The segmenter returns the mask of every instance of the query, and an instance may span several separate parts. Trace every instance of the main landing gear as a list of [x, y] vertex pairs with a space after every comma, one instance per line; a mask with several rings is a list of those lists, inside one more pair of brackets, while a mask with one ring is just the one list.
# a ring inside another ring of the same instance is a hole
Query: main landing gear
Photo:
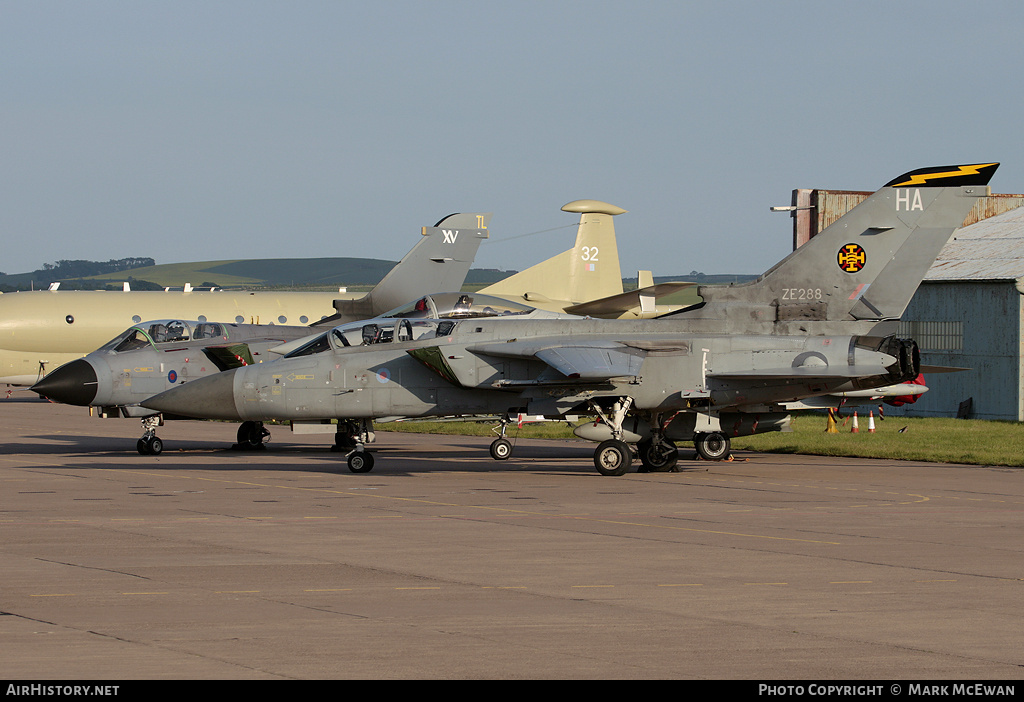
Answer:
[[637, 452], [642, 465], [638, 472], [667, 472], [674, 471], [677, 465], [679, 452], [674, 443], [661, 436], [642, 441], [637, 444]]
[[632, 452], [628, 444], [622, 440], [623, 434], [623, 422], [629, 409], [633, 403], [632, 397], [625, 397], [615, 402], [609, 414], [598, 404], [591, 399], [590, 407], [605, 423], [611, 430], [612, 438], [600, 443], [594, 453], [594, 463], [597, 470], [601, 475], [610, 476], [621, 476], [628, 471], [632, 461]]
[[499, 431], [499, 437], [492, 442], [489, 448], [490, 455], [495, 460], [507, 460], [510, 456], [512, 448], [512, 444], [506, 437], [506, 430], [509, 423], [507, 416], [503, 416], [500, 423], [500, 427], [493, 430]]
[[731, 446], [730, 439], [724, 434], [720, 432], [696, 433], [693, 439], [695, 448], [698, 454], [702, 459], [710, 461], [721, 461], [729, 459]]
[[[638, 431], [647, 432], [634, 426], [631, 432], [624, 431], [623, 424], [633, 403], [631, 398], [626, 397], [618, 399], [608, 411], [592, 400], [590, 409], [601, 418], [613, 437], [599, 443], [594, 455], [594, 461], [597, 471], [603, 475], [618, 476], [628, 472], [632, 458], [632, 451], [624, 439], [627, 434], [634, 438]], [[674, 416], [665, 421], [661, 413], [644, 414], [640, 417], [641, 423], [649, 424], [650, 436], [637, 442], [636, 451], [642, 465], [638, 473], [676, 471], [680, 452], [675, 444], [665, 436], [665, 430]], [[710, 461], [723, 461], [730, 457], [731, 447], [729, 437], [720, 431], [696, 432], [693, 436], [694, 446], [700, 458]]]

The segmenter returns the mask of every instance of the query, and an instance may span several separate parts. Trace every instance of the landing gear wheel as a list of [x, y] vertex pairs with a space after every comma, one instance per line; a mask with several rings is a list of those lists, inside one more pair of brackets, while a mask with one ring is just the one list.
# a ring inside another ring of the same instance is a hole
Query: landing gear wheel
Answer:
[[492, 442], [489, 449], [491, 457], [495, 460], [505, 460], [509, 458], [512, 448], [511, 442], [508, 439], [500, 438]]
[[651, 440], [646, 440], [637, 444], [638, 454], [644, 468], [648, 472], [667, 472], [674, 469], [678, 461], [678, 448], [670, 441], [664, 440], [657, 444]]
[[719, 432], [712, 432], [698, 434], [694, 436], [694, 446], [699, 456], [704, 459], [710, 461], [722, 461], [727, 459], [730, 454], [730, 441], [728, 437]]
[[149, 436], [144, 436], [137, 441], [137, 450], [142, 455], [159, 455], [162, 451], [162, 440], [158, 437], [154, 435]]
[[362, 451], [355, 451], [348, 457], [347, 462], [350, 471], [354, 473], [367, 473], [371, 471], [374, 464], [374, 460], [372, 454]]
[[607, 476], [620, 476], [626, 473], [630, 466], [632, 458], [631, 451], [627, 443], [612, 438], [601, 443], [596, 450], [594, 456], [595, 467], [600, 474]]
[[264, 439], [269, 436], [269, 432], [264, 427], [262, 422], [256, 421], [245, 421], [239, 427], [236, 435], [238, 448], [255, 449], [264, 448]]

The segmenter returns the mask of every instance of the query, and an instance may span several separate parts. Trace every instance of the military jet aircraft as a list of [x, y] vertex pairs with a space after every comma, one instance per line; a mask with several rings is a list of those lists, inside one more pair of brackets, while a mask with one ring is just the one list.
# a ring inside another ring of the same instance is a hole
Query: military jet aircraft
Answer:
[[[469, 320], [437, 327], [433, 333], [417, 339], [343, 348], [220, 373], [167, 391], [142, 403], [144, 407], [187, 416], [228, 419], [429, 416], [520, 411], [554, 417], [580, 413], [600, 417], [608, 433], [593, 455], [596, 469], [604, 475], [622, 475], [632, 460], [626, 430], [637, 434], [640, 460], [650, 468], [662, 468], [677, 461], [676, 441], [691, 441], [702, 458], [721, 461], [730, 454], [730, 437], [784, 428], [788, 417], [782, 405], [810, 397], [910, 382], [922, 372], [916, 342], [894, 337], [895, 326], [928, 268], [979, 197], [989, 194], [987, 185], [998, 163], [918, 169], [897, 177], [750, 284], [700, 287], [701, 303], [653, 320], [539, 320], [526, 322]], [[372, 469], [373, 456], [358, 446], [348, 457], [350, 471], [361, 472]], [[492, 457], [508, 457], [507, 447], [492, 447]]]
[[[160, 454], [164, 445], [155, 433], [163, 418], [157, 412], [139, 407], [139, 402], [176, 384], [221, 371], [269, 360], [273, 349], [290, 341], [306, 339], [310, 336], [310, 328], [301, 326], [235, 324], [181, 320], [158, 320], [135, 325], [92, 353], [62, 365], [32, 386], [31, 390], [48, 399], [67, 404], [99, 408], [100, 416], [119, 416], [140, 418], [145, 432], [136, 444], [140, 454]], [[251, 422], [238, 430], [238, 442], [253, 443], [263, 440], [262, 425]]]
[[[305, 337], [309, 330], [271, 325], [221, 324], [221, 335], [192, 336], [190, 340], [180, 339], [134, 343], [154, 328], [165, 328], [169, 321], [140, 322], [94, 352], [58, 367], [30, 389], [54, 401], [101, 408], [100, 416], [141, 417], [144, 433], [138, 444], [140, 453], [159, 453], [156, 430], [163, 420], [155, 411], [141, 409], [137, 403], [168, 388], [226, 368], [209, 363], [210, 356], [226, 346], [248, 345], [250, 353], [239, 351], [239, 359], [251, 355], [258, 363], [271, 358], [270, 351], [283, 356], [291, 350], [285, 340]], [[659, 306], [656, 298], [690, 284], [674, 283], [652, 285], [624, 294], [611, 217], [625, 210], [596, 200], [576, 200], [561, 208], [581, 215], [573, 248], [511, 277], [515, 284], [501, 283], [484, 289], [501, 291], [508, 300], [479, 292], [466, 297], [465, 309], [456, 312], [460, 318], [491, 316], [500, 308], [502, 317], [517, 316], [534, 309], [517, 302], [529, 298], [541, 301], [545, 310], [557, 313], [565, 308], [588, 310], [596, 316], [644, 317], [678, 307]], [[378, 314], [381, 301], [392, 299], [391, 289], [406, 290], [402, 285], [390, 286], [387, 277], [371, 295], [359, 300], [335, 300], [335, 314], [310, 326], [322, 327]], [[362, 422], [293, 420], [292, 431], [312, 432], [336, 431], [336, 446], [346, 446], [354, 436], [373, 436]], [[420, 309], [409, 309], [409, 315], [441, 319], [453, 317], [463, 293], [437, 293], [416, 299]], [[260, 447], [269, 434], [261, 422], [245, 421], [238, 431], [236, 447]], [[453, 227], [477, 223], [486, 227], [490, 216], [473, 214], [448, 217], [444, 222]], [[460, 229], [446, 229], [443, 233], [444, 243], [456, 243]], [[423, 285], [450, 283], [450, 275], [436, 279]], [[532, 318], [547, 317], [539, 310], [528, 315]], [[189, 326], [197, 323], [178, 320], [175, 324]]]
[[[323, 293], [228, 291], [66, 291], [54, 290], [0, 294], [0, 383], [29, 386], [60, 365], [91, 352], [133, 324], [168, 318], [189, 319], [223, 323], [253, 323], [306, 325], [330, 317], [335, 323], [376, 316], [425, 292], [461, 288], [481, 241], [488, 237], [489, 213], [452, 214], [431, 227], [421, 228], [423, 237], [370, 293]], [[352, 312], [344, 314], [346, 304]]]
[[[157, 411], [140, 407], [141, 402], [169, 388], [222, 371], [285, 357], [300, 357], [333, 348], [413, 340], [436, 327], [436, 323], [425, 324], [421, 318], [445, 321], [490, 318], [526, 320], [573, 317], [536, 309], [500, 298], [474, 293], [444, 293], [424, 296], [373, 319], [353, 322], [324, 330], [282, 325], [246, 325], [180, 320], [163, 320], [136, 324], [97, 350], [57, 368], [30, 389], [48, 399], [67, 404], [99, 408], [101, 415], [141, 418], [144, 433], [137, 443], [139, 454], [161, 454], [164, 444], [155, 434], [163, 419]], [[237, 431], [237, 446], [243, 448], [259, 447], [269, 434], [260, 421], [244, 421]], [[363, 427], [343, 420], [336, 425], [336, 445], [342, 446]]]

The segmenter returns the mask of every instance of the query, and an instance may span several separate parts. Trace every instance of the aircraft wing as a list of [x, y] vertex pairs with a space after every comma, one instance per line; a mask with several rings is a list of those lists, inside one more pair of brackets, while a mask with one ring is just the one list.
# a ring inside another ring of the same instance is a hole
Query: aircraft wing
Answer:
[[[618, 342], [607, 340], [566, 344], [564, 340], [554, 342], [550, 339], [532, 339], [530, 340], [480, 344], [467, 348], [474, 353], [503, 357], [522, 358], [535, 358], [574, 382], [600, 382], [612, 378], [634, 376], [638, 374], [647, 352]], [[537, 384], [538, 381], [507, 381], [503, 384]], [[557, 384], [564, 381], [549, 377], [543, 384]]]
[[564, 312], [584, 316], [609, 316], [613, 314], [622, 314], [638, 308], [646, 312], [648, 307], [653, 308], [654, 300], [685, 288], [695, 286], [697, 283], [685, 282], [668, 282], [645, 287], [566, 307]]
[[570, 379], [601, 380], [615, 377], [634, 376], [638, 374], [643, 361], [643, 355], [635, 349], [624, 347], [616, 347], [581, 345], [544, 348], [533, 355]]

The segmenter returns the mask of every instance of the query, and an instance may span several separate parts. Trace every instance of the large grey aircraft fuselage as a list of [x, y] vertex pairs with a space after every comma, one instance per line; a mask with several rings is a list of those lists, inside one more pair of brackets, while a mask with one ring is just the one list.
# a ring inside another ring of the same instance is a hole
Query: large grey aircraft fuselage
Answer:
[[[524, 324], [508, 321], [466, 320], [440, 337], [351, 348], [241, 368], [205, 380], [190, 393], [191, 407], [165, 407], [165, 411], [236, 420], [256, 420], [337, 417], [425, 416], [501, 412], [524, 407], [530, 414], [562, 415], [590, 402], [629, 396], [635, 409], [654, 412], [764, 406], [826, 393], [896, 382], [887, 369], [900, 364], [898, 356], [876, 349], [878, 339], [858, 345], [859, 337], [809, 337], [686, 333], [686, 323], [669, 321], [539, 320]], [[561, 356], [568, 373], [555, 373], [548, 355]], [[874, 368], [875, 374], [865, 378], [864, 368]], [[198, 388], [207, 388], [204, 400]]]

